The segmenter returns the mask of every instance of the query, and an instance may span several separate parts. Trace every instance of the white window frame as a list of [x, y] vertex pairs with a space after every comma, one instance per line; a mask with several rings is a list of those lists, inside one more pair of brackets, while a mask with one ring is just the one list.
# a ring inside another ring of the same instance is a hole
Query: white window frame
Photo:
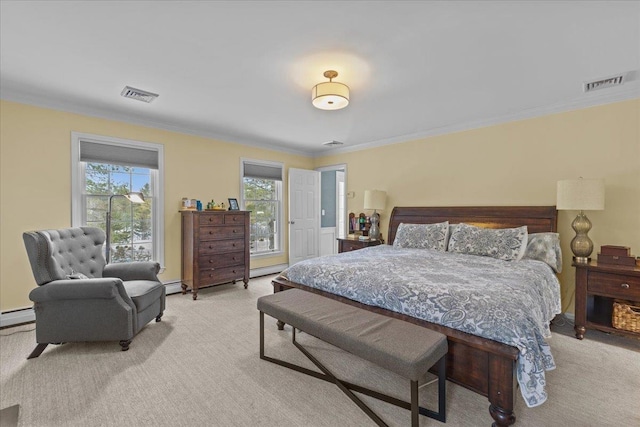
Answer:
[[284, 205], [283, 197], [284, 179], [284, 163], [246, 158], [240, 158], [240, 209], [245, 210], [244, 189], [244, 167], [245, 163], [248, 163], [256, 165], [277, 167], [281, 168], [283, 177], [281, 177], [280, 184], [277, 189], [277, 196], [279, 204], [278, 211], [278, 216], [277, 220], [279, 225], [277, 235], [279, 250], [266, 253], [252, 254], [250, 255], [251, 259], [257, 259], [278, 256], [285, 254], [283, 245], [285, 224], [283, 223], [284, 213], [283, 215]]
[[158, 170], [151, 169], [152, 183], [152, 196], [154, 200], [152, 207], [153, 260], [159, 263], [163, 270], [165, 266], [164, 257], [164, 153], [164, 146], [161, 144], [131, 140], [77, 132], [72, 132], [71, 137], [71, 211], [72, 215], [71, 222], [73, 227], [85, 226], [86, 222], [86, 213], [84, 208], [86, 196], [84, 184], [85, 184], [86, 163], [80, 160], [80, 145], [81, 141], [91, 142], [110, 145], [156, 151], [158, 155]]

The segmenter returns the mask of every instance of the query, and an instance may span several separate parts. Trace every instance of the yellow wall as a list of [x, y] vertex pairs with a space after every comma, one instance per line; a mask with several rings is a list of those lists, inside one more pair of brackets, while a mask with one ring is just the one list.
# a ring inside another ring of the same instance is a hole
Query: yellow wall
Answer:
[[[387, 206], [555, 205], [556, 180], [580, 177], [605, 179], [606, 206], [604, 211], [587, 213], [594, 224], [590, 234], [596, 248], [606, 244], [630, 246], [634, 254], [640, 255], [640, 99], [623, 102], [343, 154], [314, 159], [140, 126], [2, 101], [0, 105], [0, 309], [4, 311], [31, 306], [28, 293], [34, 284], [21, 237], [24, 230], [70, 226], [70, 133], [74, 131], [165, 144], [165, 271], [161, 280], [178, 279], [180, 272], [180, 220], [177, 208], [182, 197], [222, 200], [239, 195], [239, 157], [245, 157], [285, 162], [285, 167], [309, 168], [347, 163], [347, 191], [355, 191], [355, 197], [348, 200], [348, 210], [360, 212], [365, 188], [387, 190]], [[565, 268], [560, 278], [563, 286], [563, 307], [572, 313], [573, 274], [569, 243], [574, 234], [569, 225], [577, 213], [560, 211], [558, 224], [563, 246]], [[288, 262], [286, 256], [252, 261], [252, 268]], [[381, 230], [385, 236], [390, 212], [382, 212]]]
[[[394, 206], [556, 205], [556, 181], [581, 177], [605, 180], [605, 211], [586, 212], [594, 225], [589, 234], [594, 243], [594, 258], [600, 246], [605, 244], [630, 246], [633, 254], [640, 256], [640, 99], [623, 102], [434, 137], [316, 159], [316, 167], [341, 163], [348, 164], [347, 191], [355, 191], [355, 197], [348, 200], [348, 210], [362, 212], [364, 189], [381, 189], [387, 192], [387, 209], [381, 215], [381, 232], [386, 237], [390, 210]], [[578, 212], [572, 211], [559, 211], [558, 226], [562, 242], [564, 269], [560, 277], [563, 290], [563, 309], [573, 313], [574, 270], [571, 266], [570, 241], [575, 234], [569, 225]]]
[[[178, 209], [182, 197], [220, 201], [239, 196], [239, 166], [241, 157], [283, 162], [285, 166], [285, 190], [288, 167], [310, 169], [314, 166], [311, 158], [167, 131], [10, 102], [0, 101], [0, 309], [5, 311], [32, 306], [27, 294], [35, 285], [22, 240], [22, 231], [68, 227], [71, 223], [71, 131], [164, 144], [165, 159], [165, 270], [161, 277], [164, 282], [180, 278], [180, 216]], [[288, 263], [287, 248], [288, 236], [284, 236], [285, 255], [252, 261], [252, 268]]]

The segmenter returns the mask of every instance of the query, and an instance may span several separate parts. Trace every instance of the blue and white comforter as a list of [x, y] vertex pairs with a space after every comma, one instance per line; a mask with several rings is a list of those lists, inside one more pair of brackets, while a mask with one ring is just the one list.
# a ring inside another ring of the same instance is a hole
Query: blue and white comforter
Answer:
[[513, 346], [518, 349], [517, 376], [521, 392], [527, 405], [533, 407], [542, 404], [547, 398], [545, 387], [545, 371], [554, 369], [555, 365], [549, 346], [543, 339], [551, 335], [549, 323], [561, 310], [559, 282], [550, 267], [543, 262], [531, 260], [505, 261], [487, 257], [421, 249], [404, 249], [381, 245], [356, 251], [306, 260], [290, 267], [282, 274], [289, 280], [348, 298], [368, 305], [380, 307]]

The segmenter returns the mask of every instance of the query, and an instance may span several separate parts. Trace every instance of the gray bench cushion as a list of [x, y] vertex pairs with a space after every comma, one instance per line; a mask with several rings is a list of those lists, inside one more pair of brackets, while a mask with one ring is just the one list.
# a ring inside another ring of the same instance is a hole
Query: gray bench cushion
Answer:
[[409, 379], [416, 381], [422, 377], [448, 350], [447, 340], [445, 335], [414, 324], [375, 313], [309, 292], [297, 289], [291, 289], [259, 298], [257, 304], [259, 310], [281, 321], [342, 349]]

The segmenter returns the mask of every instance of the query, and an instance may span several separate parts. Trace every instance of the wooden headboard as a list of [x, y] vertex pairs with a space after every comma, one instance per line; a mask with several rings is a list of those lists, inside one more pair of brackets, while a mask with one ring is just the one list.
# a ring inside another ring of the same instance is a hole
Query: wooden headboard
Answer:
[[388, 244], [392, 244], [398, 227], [400, 223], [425, 224], [449, 221], [450, 225], [462, 222], [486, 228], [511, 228], [526, 225], [529, 233], [546, 232], [557, 232], [557, 211], [555, 206], [514, 206], [504, 207], [488, 206], [486, 207], [394, 207], [390, 219], [388, 233]]

